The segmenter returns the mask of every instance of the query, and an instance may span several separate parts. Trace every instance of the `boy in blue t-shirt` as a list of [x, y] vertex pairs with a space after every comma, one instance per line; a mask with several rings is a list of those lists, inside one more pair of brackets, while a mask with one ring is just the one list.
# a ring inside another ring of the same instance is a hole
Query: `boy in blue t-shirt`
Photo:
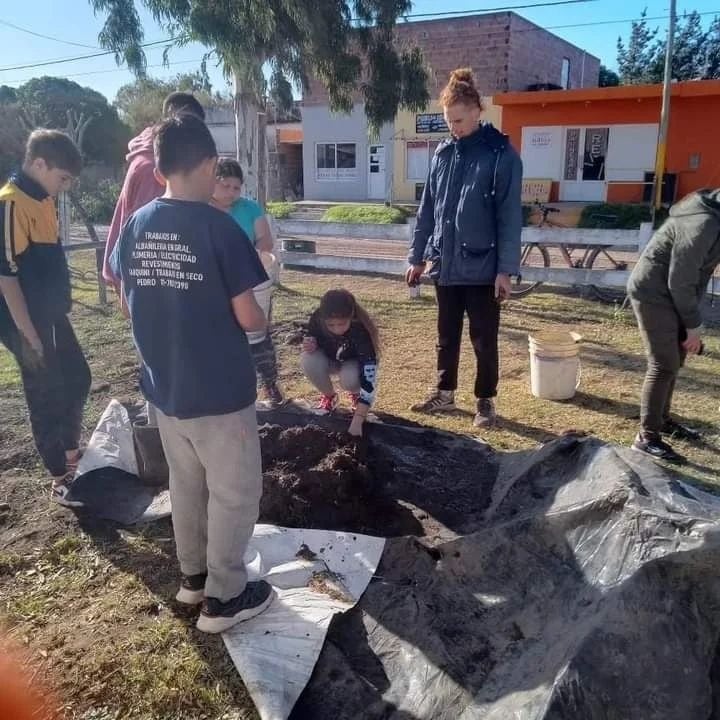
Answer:
[[260, 448], [255, 411], [255, 373], [245, 333], [263, 330], [266, 320], [254, 297], [253, 288], [268, 278], [248, 239], [233, 220], [208, 204], [215, 186], [216, 146], [204, 122], [188, 114], [167, 119], [157, 127], [154, 142], [156, 170], [166, 188], [166, 193], [134, 213], [125, 225], [112, 258], [113, 271], [122, 281], [122, 297], [130, 313], [134, 339], [142, 361], [141, 388], [147, 400], [158, 410], [158, 424], [169, 468], [174, 532], [182, 576], [177, 601], [203, 605], [197, 627], [203, 632], [220, 632], [263, 611], [272, 602], [273, 590], [265, 581], [248, 582], [243, 557], [257, 519], [262, 488]]
[[[274, 245], [272, 234], [268, 220], [260, 205], [253, 200], [241, 196], [244, 178], [241, 166], [236, 160], [229, 158], [221, 158], [218, 162], [216, 170], [216, 185], [211, 204], [220, 210], [229, 213], [242, 229], [253, 244], [258, 253], [271, 253]], [[277, 357], [269, 327], [264, 339], [251, 343], [251, 350], [260, 383], [264, 391], [266, 400], [270, 408], [280, 407], [284, 402], [284, 398], [278, 386], [278, 366]], [[271, 307], [267, 319], [270, 324]]]

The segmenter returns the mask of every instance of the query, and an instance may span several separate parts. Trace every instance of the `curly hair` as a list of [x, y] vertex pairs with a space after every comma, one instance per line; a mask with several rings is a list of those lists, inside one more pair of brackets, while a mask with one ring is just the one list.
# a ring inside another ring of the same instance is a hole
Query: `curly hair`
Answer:
[[469, 106], [476, 106], [483, 110], [483, 101], [476, 87], [472, 70], [469, 68], [461, 68], [453, 71], [450, 76], [449, 82], [441, 93], [440, 100], [441, 105], [446, 108], [459, 103]]

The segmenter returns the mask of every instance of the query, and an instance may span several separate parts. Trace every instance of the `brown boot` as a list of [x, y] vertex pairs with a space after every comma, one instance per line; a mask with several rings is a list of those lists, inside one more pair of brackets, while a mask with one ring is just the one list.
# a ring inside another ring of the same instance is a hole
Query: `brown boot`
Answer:
[[482, 398], [477, 400], [477, 411], [473, 421], [473, 425], [474, 427], [483, 429], [492, 427], [495, 425], [497, 417], [494, 400], [491, 398]]

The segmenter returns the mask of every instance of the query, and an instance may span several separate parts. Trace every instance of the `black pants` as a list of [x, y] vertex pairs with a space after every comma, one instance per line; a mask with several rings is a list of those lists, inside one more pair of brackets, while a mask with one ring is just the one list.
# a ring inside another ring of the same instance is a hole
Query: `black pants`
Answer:
[[438, 355], [437, 362], [438, 378], [437, 389], [442, 390], [453, 390], [457, 388], [458, 370], [464, 315], [468, 315], [470, 336], [477, 360], [477, 367], [474, 391], [476, 398], [491, 398], [497, 396], [498, 374], [498, 338], [500, 307], [494, 296], [494, 286], [443, 286], [436, 284], [436, 292], [438, 304]]
[[40, 324], [36, 322], [36, 329], [43, 344], [44, 356], [43, 368], [35, 369], [29, 367], [24, 355], [19, 332], [7, 315], [7, 309], [3, 307], [5, 316], [0, 318], [0, 340], [15, 357], [19, 365], [36, 448], [50, 474], [54, 476], [64, 475], [66, 467], [65, 451], [77, 449], [80, 439], [84, 406], [88, 395], [91, 381], [90, 370], [67, 317], [63, 316], [51, 322]]
[[659, 435], [664, 424], [669, 418], [676, 381], [680, 368], [685, 364], [686, 354], [680, 343], [688, 336], [677, 312], [670, 306], [646, 303], [632, 300], [632, 306], [637, 319], [640, 332], [647, 355], [647, 368], [641, 398], [641, 428], [644, 433]]
[[255, 366], [258, 379], [263, 387], [267, 389], [277, 384], [278, 378], [278, 373], [277, 358], [272, 338], [268, 329], [268, 333], [265, 339], [259, 343], [251, 344], [250, 347]]

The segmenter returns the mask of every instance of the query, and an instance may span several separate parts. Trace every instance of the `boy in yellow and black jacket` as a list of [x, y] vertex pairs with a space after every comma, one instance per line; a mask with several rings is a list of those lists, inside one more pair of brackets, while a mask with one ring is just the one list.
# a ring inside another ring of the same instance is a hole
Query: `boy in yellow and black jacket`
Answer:
[[70, 187], [73, 178], [80, 173], [82, 162], [78, 149], [68, 136], [58, 131], [41, 129], [33, 132], [28, 141], [22, 170], [13, 175], [0, 190], [0, 340], [15, 357], [19, 365], [36, 447], [52, 478], [52, 498], [62, 504], [71, 504], [65, 500], [80, 456], [79, 445], [83, 410], [91, 382], [89, 368], [68, 318], [71, 306], [71, 292], [68, 267], [59, 236], [57, 216], [53, 197]]

